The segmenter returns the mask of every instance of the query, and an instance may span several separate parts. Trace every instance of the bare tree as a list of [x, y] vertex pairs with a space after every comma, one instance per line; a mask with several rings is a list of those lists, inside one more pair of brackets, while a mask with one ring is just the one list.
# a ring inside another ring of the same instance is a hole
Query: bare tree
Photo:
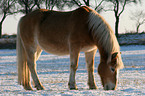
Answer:
[[16, 7], [15, 3], [16, 5], [16, 0], [0, 0], [0, 14], [2, 15], [1, 18], [2, 16], [0, 23], [0, 39], [2, 36], [2, 25], [4, 21], [8, 15], [11, 15], [18, 12], [15, 12]]
[[41, 9], [40, 4], [42, 4], [42, 0], [18, 0], [18, 4], [21, 6], [19, 7], [23, 9], [18, 10], [21, 12], [27, 14], [33, 10], [35, 8], [36, 8], [40, 9], [40, 7]]
[[57, 0], [45, 0], [44, 4], [45, 2], [45, 9], [49, 9], [52, 10], [57, 2]]
[[70, 2], [74, 4], [75, 5], [81, 7], [79, 6], [85, 5], [90, 7], [99, 12], [101, 12], [103, 8], [102, 5], [105, 0], [67, 0]]
[[64, 9], [63, 8], [67, 2], [66, 0], [43, 0], [44, 4], [45, 4], [45, 8], [48, 9], [52, 10], [55, 6], [56, 7], [60, 9]]
[[22, 9], [20, 11], [23, 13], [27, 14], [32, 11], [32, 10], [38, 8], [36, 9], [40, 9], [42, 6], [46, 8], [44, 9], [48, 9], [52, 10], [55, 6], [60, 9], [63, 9], [64, 5], [65, 7], [66, 2], [69, 3], [65, 0], [18, 0], [18, 2], [20, 6]]
[[136, 32], [139, 33], [139, 29], [141, 25], [145, 24], [145, 11], [143, 10], [138, 10], [134, 12], [133, 12], [131, 17], [130, 15], [130, 19], [136, 22]]
[[[113, 7], [114, 8], [109, 9], [111, 8], [107, 9], [108, 10], [114, 11], [116, 20], [115, 23], [115, 34], [118, 39], [118, 32], [120, 17], [121, 15], [124, 11], [127, 4], [133, 3], [137, 4], [138, 1], [141, 1], [139, 0], [104, 0], [111, 3], [112, 3]], [[109, 7], [110, 7], [110, 6], [109, 5]]]

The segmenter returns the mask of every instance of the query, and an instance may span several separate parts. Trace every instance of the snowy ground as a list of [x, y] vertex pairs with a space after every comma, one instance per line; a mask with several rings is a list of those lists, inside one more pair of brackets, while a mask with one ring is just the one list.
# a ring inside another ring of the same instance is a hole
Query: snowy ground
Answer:
[[99, 56], [98, 52], [96, 55], [95, 62], [95, 78], [98, 89], [96, 90], [89, 90], [87, 84], [87, 74], [84, 57], [84, 53], [80, 53], [79, 65], [76, 76], [76, 80], [78, 88], [78, 90], [69, 90], [67, 85], [68, 81], [69, 73], [69, 56], [57, 56], [43, 52], [41, 56], [37, 62], [37, 67], [38, 73], [40, 80], [44, 86], [46, 90], [38, 91], [37, 90], [31, 91], [25, 91], [22, 86], [17, 84], [17, 78], [16, 57], [16, 50], [10, 50], [6, 49], [0, 50], [0, 95], [4, 95], [6, 96], [10, 95], [15, 96], [20, 95], [24, 95], [31, 96], [29, 95], [42, 96], [52, 95], [63, 96], [73, 96], [71, 95], [78, 96], [84, 95], [86, 96], [91, 95], [89, 96], [95, 95], [99, 96], [99, 95], [103, 96], [110, 95], [121, 95], [119, 96], [128, 95], [136, 96], [139, 95], [145, 95], [145, 47], [144, 45], [140, 45], [134, 46], [136, 45], [132, 45], [128, 46], [121, 46], [122, 56], [123, 61], [125, 66], [125, 68], [120, 70], [120, 74], [119, 83], [116, 91], [104, 91], [102, 86], [101, 83], [100, 78], [97, 72], [97, 68], [99, 63]]

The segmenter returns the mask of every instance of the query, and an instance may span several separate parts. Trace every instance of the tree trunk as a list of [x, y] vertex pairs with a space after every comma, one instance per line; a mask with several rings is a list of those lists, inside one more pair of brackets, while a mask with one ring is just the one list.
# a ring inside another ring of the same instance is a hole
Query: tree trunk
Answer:
[[138, 34], [139, 30], [140, 24], [138, 24], [137, 27], [136, 31]]
[[118, 31], [119, 21], [119, 17], [118, 16], [114, 17], [116, 18], [115, 27], [115, 34], [118, 39]]
[[0, 23], [0, 38], [2, 38], [2, 23]]
[[87, 0], [86, 5], [89, 6], [90, 6], [89, 2], [91, 1], [89, 0]]
[[25, 5], [25, 14], [26, 14], [30, 13], [28, 11], [28, 7], [29, 6]]
[[29, 13], [29, 9], [28, 0], [26, 0], [25, 3], [25, 14], [28, 14]]
[[4, 13], [4, 14], [1, 21], [0, 22], [0, 38], [2, 38], [2, 25], [6, 17], [6, 13]]
[[119, 21], [119, 13], [118, 15], [119, 9], [119, 1], [118, 0], [114, 0], [116, 1], [115, 4], [114, 11], [116, 20], [115, 25], [115, 34], [118, 39], [118, 33]]

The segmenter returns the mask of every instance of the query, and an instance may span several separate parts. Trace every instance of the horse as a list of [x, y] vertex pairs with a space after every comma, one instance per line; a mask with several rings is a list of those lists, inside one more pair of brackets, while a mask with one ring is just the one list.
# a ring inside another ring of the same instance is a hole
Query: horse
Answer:
[[70, 55], [70, 72], [68, 85], [70, 90], [76, 90], [77, 88], [75, 79], [76, 71], [78, 67], [79, 52], [84, 52], [88, 75], [88, 83], [89, 89], [97, 89], [94, 77], [94, 59], [97, 49], [99, 50], [100, 58], [100, 63], [98, 67], [98, 72], [101, 79], [104, 90], [115, 90], [117, 86], [119, 70], [124, 66], [121, 58], [120, 49], [117, 39], [113, 31], [109, 25], [100, 14], [99, 14], [94, 10], [86, 6], [82, 6], [72, 11], [62, 12], [64, 11], [56, 11], [44, 9], [38, 9], [29, 13], [21, 18], [18, 24], [17, 39], [17, 48], [16, 46], [17, 53], [17, 57], [18, 79], [18, 83], [23, 86], [25, 90], [33, 90], [31, 83], [30, 76], [33, 80], [35, 85], [36, 90], [43, 90], [44, 88], [39, 79], [37, 74], [36, 67], [36, 63], [42, 51], [43, 50], [49, 53], [57, 55]]

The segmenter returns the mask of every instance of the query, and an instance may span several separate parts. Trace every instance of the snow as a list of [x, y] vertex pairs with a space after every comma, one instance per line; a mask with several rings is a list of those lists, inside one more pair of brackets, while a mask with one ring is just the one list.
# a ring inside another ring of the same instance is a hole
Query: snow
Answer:
[[57, 56], [43, 52], [42, 53], [42, 54], [37, 62], [37, 70], [40, 80], [45, 88], [45, 90], [38, 90], [34, 89], [33, 91], [28, 91], [24, 90], [22, 86], [17, 83], [17, 76], [16, 55], [16, 51], [15, 49], [11, 50], [5, 49], [0, 50], [0, 96], [2, 95], [11, 96], [23, 95], [30, 96], [30, 95], [41, 96], [53, 95], [58, 96], [73, 96], [71, 95], [78, 96], [85, 95], [85, 96], [89, 95], [94, 96], [98, 96], [115, 95], [120, 96], [127, 95], [132, 96], [145, 95], [145, 45], [130, 45], [128, 46], [121, 46], [122, 57], [125, 67], [125, 68], [120, 70], [118, 88], [114, 91], [107, 91], [103, 90], [103, 88], [101, 84], [100, 78], [97, 72], [97, 68], [99, 63], [99, 53], [97, 52], [95, 59], [95, 79], [98, 89], [96, 90], [89, 90], [88, 86], [87, 85], [87, 72], [85, 64], [85, 58], [84, 53], [81, 53], [80, 56], [79, 61], [79, 65], [76, 76], [76, 81], [78, 89], [79, 90], [69, 90], [68, 88], [69, 68], [69, 56]]

